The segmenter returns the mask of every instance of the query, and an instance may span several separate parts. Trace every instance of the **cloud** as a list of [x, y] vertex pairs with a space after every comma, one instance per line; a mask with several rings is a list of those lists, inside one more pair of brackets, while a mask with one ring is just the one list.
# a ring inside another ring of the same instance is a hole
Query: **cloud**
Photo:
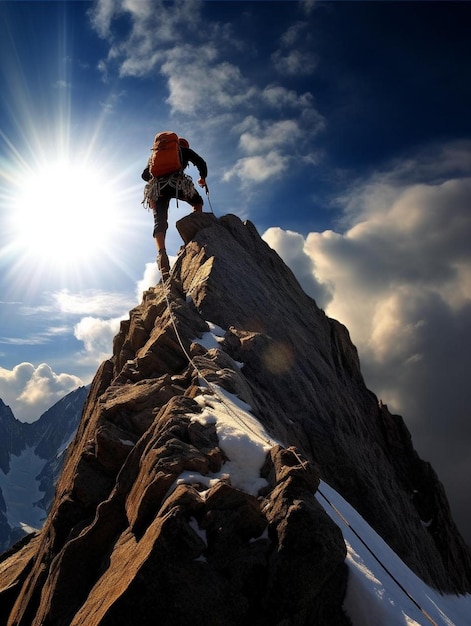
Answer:
[[74, 293], [71, 292], [66, 288], [52, 294], [53, 309], [62, 313], [73, 315], [89, 314], [113, 316], [129, 309], [132, 304], [131, 299], [119, 292], [108, 292], [103, 290], [89, 289]]
[[[76, 339], [83, 343], [83, 350], [74, 356], [74, 363], [69, 367], [84, 366], [93, 373], [103, 360], [110, 358], [113, 348], [113, 340], [119, 329], [121, 320], [128, 316], [129, 309], [142, 300], [142, 291], [159, 282], [156, 263], [146, 265], [143, 277], [138, 283], [134, 300], [119, 293], [88, 290], [78, 293], [62, 290], [49, 296], [51, 302], [47, 306], [32, 310], [27, 309], [27, 314], [39, 313], [51, 315], [63, 315], [78, 316], [88, 312], [73, 326], [73, 332]], [[46, 362], [36, 366], [30, 363], [25, 362], [17, 365], [11, 370], [0, 367], [0, 398], [11, 407], [16, 418], [22, 421], [35, 421], [49, 408], [68, 393], [85, 383], [76, 375], [65, 373], [55, 373]], [[42, 343], [54, 335], [71, 333], [71, 326], [51, 326], [37, 336]], [[35, 338], [31, 337], [21, 342], [30, 345]], [[15, 339], [8, 339], [8, 343], [15, 343]], [[125, 308], [127, 313], [120, 314]]]
[[302, 37], [304, 33], [308, 27], [308, 23], [305, 21], [297, 21], [291, 24], [290, 24], [286, 31], [282, 35], [280, 39], [283, 46], [289, 48], [290, 48], [297, 44]]
[[297, 122], [292, 119], [286, 119], [269, 123], [262, 123], [254, 117], [250, 117], [245, 120], [240, 128], [250, 126], [251, 128], [244, 131], [240, 137], [239, 143], [244, 152], [250, 154], [255, 154], [261, 152], [268, 152], [274, 149], [286, 146], [290, 148], [298, 141], [302, 133]]
[[[295, 159], [298, 164], [317, 165], [320, 155], [313, 147], [313, 140], [325, 126], [325, 119], [316, 109], [313, 96], [307, 91], [298, 92], [269, 78], [281, 79], [294, 73], [312, 73], [318, 60], [308, 50], [309, 36], [308, 22], [295, 22], [281, 33], [279, 42], [272, 43], [278, 50], [260, 52], [256, 43], [247, 51], [247, 44], [234, 35], [232, 24], [202, 18], [202, 3], [184, 1], [172, 3], [127, 0], [115, 8], [106, 0], [100, 0], [91, 14], [93, 25], [98, 34], [109, 42], [109, 52], [102, 64], [107, 73], [116, 67], [120, 76], [164, 78], [168, 94], [166, 100], [174, 121], [194, 118], [207, 129], [210, 124], [212, 134], [224, 131], [228, 164], [218, 155], [219, 168], [225, 182], [238, 178], [247, 186], [274, 178]], [[267, 85], [257, 83], [246, 69], [247, 59], [262, 52], [267, 58]], [[294, 46], [293, 41], [302, 42], [306, 51]], [[302, 9], [307, 11], [311, 3], [306, 3]]]
[[[118, 315], [107, 317], [103, 315], [99, 317], [88, 315], [82, 318], [74, 327], [74, 337], [83, 343], [83, 350], [78, 357], [82, 364], [98, 365], [104, 360], [110, 358], [113, 348], [113, 340], [120, 328], [120, 322], [128, 317], [128, 311], [141, 301], [143, 292], [152, 286], [156, 285], [160, 278], [157, 263], [147, 263], [144, 269], [143, 278], [136, 284], [135, 301], [128, 301], [126, 313], [120, 313], [123, 309], [123, 297], [118, 294], [105, 294], [97, 292], [95, 301], [93, 297], [93, 291], [83, 302], [81, 298], [63, 291], [62, 295], [61, 304], [68, 311], [80, 312], [84, 309], [91, 311], [94, 307], [96, 314], [118, 312]], [[175, 259], [170, 256], [170, 263]]]
[[[118, 66], [120, 75], [142, 77], [159, 68], [160, 64], [165, 57], [165, 52], [175, 43], [188, 41], [195, 32], [199, 32], [201, 4], [192, 0], [183, 0], [173, 3], [167, 3], [161, 0], [127, 0], [123, 2], [116, 2], [112, 0], [98, 0], [89, 14], [92, 26], [99, 36], [110, 43], [107, 59], [101, 62], [100, 67], [106, 74], [109, 67], [114, 65]], [[128, 32], [123, 31], [122, 17], [127, 17]]]
[[108, 94], [106, 101], [101, 101], [100, 105], [104, 114], [109, 114], [113, 113], [123, 98], [127, 95], [126, 91], [122, 90], [118, 92], [112, 92]]
[[52, 333], [46, 332], [28, 335], [27, 337], [0, 337], [0, 344], [13, 345], [21, 346], [22, 345], [31, 346], [36, 345], [40, 345], [51, 342], [51, 335], [57, 335], [57, 332], [50, 332]]
[[297, 119], [285, 119], [273, 121], [261, 121], [253, 116], [246, 117], [234, 130], [240, 134], [239, 144], [241, 151], [250, 155], [237, 160], [234, 166], [226, 170], [223, 176], [223, 181], [230, 181], [233, 177], [237, 177], [243, 182], [255, 182], [259, 183], [278, 176], [284, 171], [287, 171], [291, 163], [295, 160], [299, 163], [305, 162], [313, 163], [317, 161], [317, 157], [308, 147], [314, 135], [318, 133], [324, 126], [323, 118], [319, 115], [312, 115], [310, 119], [310, 129], [308, 134], [303, 126], [303, 116]]
[[[38, 345], [53, 342], [59, 335], [66, 336], [73, 336], [84, 343], [84, 352], [77, 357], [81, 364], [86, 364], [96, 366], [105, 358], [109, 357], [112, 351], [112, 338], [119, 328], [119, 322], [127, 316], [129, 311], [136, 303], [135, 299], [132, 294], [94, 289], [89, 289], [78, 292], [72, 292], [67, 289], [63, 289], [59, 291], [46, 294], [45, 303], [34, 307], [21, 306], [18, 311], [19, 315], [34, 318], [29, 324], [29, 331], [27, 336], [17, 337], [0, 337], [0, 343], [12, 345]], [[33, 333], [31, 329], [39, 324], [39, 328]], [[58, 322], [53, 324], [54, 319]]]
[[30, 363], [25, 362], [15, 366], [12, 370], [0, 368], [0, 396], [5, 403], [11, 407], [16, 418], [22, 421], [32, 422], [39, 418], [50, 407], [67, 394], [83, 384], [79, 377], [64, 373], [56, 374], [49, 365], [43, 363], [36, 367]]
[[312, 258], [305, 250], [305, 240], [303, 236], [298, 233], [291, 231], [286, 231], [278, 227], [272, 227], [267, 230], [262, 237], [270, 247], [277, 251], [295, 275], [304, 291], [315, 300], [318, 305], [323, 308], [327, 305], [331, 298], [331, 293], [328, 286], [319, 282], [315, 276], [315, 264]]
[[[136, 290], [136, 297], [139, 303], [142, 299], [142, 295], [149, 287], [154, 286], [158, 283], [160, 278], [160, 274], [158, 268], [157, 263], [146, 263], [143, 278], [138, 282]], [[173, 259], [172, 257], [169, 257], [170, 263], [172, 265]]]
[[274, 150], [263, 156], [255, 156], [238, 159], [234, 167], [225, 172], [222, 180], [229, 181], [235, 176], [239, 177], [243, 181], [256, 182], [258, 183], [263, 182], [281, 173], [287, 165], [288, 157], [282, 155]]
[[310, 14], [319, 3], [318, 0], [301, 0], [301, 3], [304, 10], [306, 14]]
[[288, 89], [278, 84], [269, 84], [261, 90], [260, 94], [261, 100], [274, 108], [279, 108], [288, 107], [296, 111], [314, 108], [314, 100], [312, 94], [305, 92], [299, 94], [295, 91], [291, 89]]
[[101, 0], [95, 3], [93, 8], [89, 13], [93, 27], [103, 39], [111, 35], [110, 31], [112, 19], [119, 13], [119, 4], [114, 0]]
[[313, 73], [317, 66], [318, 60], [316, 56], [310, 53], [297, 50], [291, 50], [285, 53], [279, 50], [272, 54], [272, 59], [276, 69], [280, 74], [296, 76], [297, 75], [308, 75]]
[[209, 44], [198, 46], [186, 44], [174, 48], [167, 53], [167, 60], [162, 66], [162, 72], [168, 79], [169, 96], [167, 100], [171, 106], [172, 112], [177, 112], [194, 114], [203, 112], [207, 114], [219, 110], [230, 111], [250, 102], [258, 92], [244, 77], [240, 69], [235, 65], [227, 61], [219, 61], [219, 55], [216, 48]]
[[108, 359], [112, 355], [113, 339], [119, 329], [121, 318], [105, 319], [88, 316], [81, 319], [74, 327], [74, 334], [77, 340], [83, 342], [85, 351], [82, 355], [81, 362], [100, 364], [103, 360]]
[[[296, 21], [289, 25], [286, 31], [281, 35], [280, 40], [281, 48], [275, 51], [272, 55], [272, 60], [275, 68], [281, 75], [294, 76], [311, 75], [317, 67], [319, 60], [317, 56], [312, 51], [312, 39], [308, 21]], [[310, 13], [307, 9], [306, 14]]]
[[[435, 163], [429, 154], [426, 165], [417, 159], [416, 169], [424, 180], [417, 185], [410, 181], [414, 159], [410, 158], [406, 164], [396, 164], [388, 171], [376, 174], [344, 195], [346, 228], [344, 232], [309, 233], [306, 238], [299, 234], [274, 228], [266, 232], [264, 238], [289, 264], [309, 294], [315, 297], [328, 314], [346, 325], [358, 349], [367, 385], [394, 411], [403, 415], [412, 433], [415, 445], [422, 457], [431, 461], [446, 485], [458, 521], [469, 528], [471, 519], [465, 517], [463, 480], [471, 474], [471, 423], [466, 393], [471, 365], [471, 353], [467, 348], [471, 343], [471, 177], [447, 178], [447, 173], [457, 170], [458, 152], [450, 147], [437, 152]], [[451, 156], [449, 160], [441, 160], [445, 152]], [[426, 171], [432, 182], [426, 182]]]

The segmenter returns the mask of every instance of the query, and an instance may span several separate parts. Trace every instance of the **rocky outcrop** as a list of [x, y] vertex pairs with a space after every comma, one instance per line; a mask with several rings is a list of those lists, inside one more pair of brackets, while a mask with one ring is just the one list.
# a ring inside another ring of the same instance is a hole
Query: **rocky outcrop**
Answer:
[[[185, 470], [207, 475], [219, 472], [227, 458], [219, 446], [215, 428], [193, 420], [202, 409], [192, 396], [198, 397], [197, 374], [189, 375], [185, 392], [167, 376], [125, 387], [111, 385], [86, 415], [88, 426], [80, 437], [78, 464], [68, 465], [60, 483], [56, 504], [43, 535], [34, 566], [27, 560], [23, 580], [27, 579], [12, 611], [11, 624], [65, 624], [84, 625], [154, 624], [156, 614], [161, 624], [187, 624], [206, 621], [209, 612], [213, 624], [274, 624], [288, 618], [302, 625], [317, 615], [318, 623], [349, 624], [340, 607], [346, 585], [345, 550], [342, 535], [314, 498], [320, 477], [312, 465], [303, 465], [293, 451], [273, 446], [261, 471], [267, 482], [263, 494], [256, 497], [232, 486], [229, 477], [208, 488], [201, 484], [175, 484]], [[144, 417], [147, 408], [154, 412], [161, 402], [161, 409], [128, 454], [121, 454], [137, 431], [129, 427], [128, 415]], [[207, 377], [226, 362], [212, 353], [205, 368], [206, 356], [198, 356], [200, 370]], [[3, 562], [6, 569], [13, 557]]]
[[[403, 420], [387, 411], [364, 385], [356, 352], [343, 325], [328, 318], [304, 292], [282, 260], [261, 239], [253, 226], [236, 218], [195, 213], [177, 224], [186, 245], [173, 268], [170, 288], [151, 288], [116, 335], [112, 359], [102, 364], [92, 385], [82, 419], [59, 483], [52, 509], [42, 533], [31, 543], [6, 556], [0, 564], [0, 618], [10, 626], [155, 624], [188, 624], [192, 623], [272, 625], [277, 624], [341, 626], [349, 623], [341, 608], [346, 584], [345, 546], [339, 529], [314, 498], [320, 477], [342, 493], [423, 580], [443, 590], [470, 590], [470, 567], [468, 551], [453, 523], [443, 489], [430, 466], [416, 455]], [[224, 389], [245, 402], [267, 433], [260, 444], [266, 455], [256, 491], [236, 485], [226, 470], [234, 453], [224, 448], [216, 424], [205, 417], [221, 400], [216, 389]], [[208, 348], [202, 335], [218, 327], [218, 347]]]

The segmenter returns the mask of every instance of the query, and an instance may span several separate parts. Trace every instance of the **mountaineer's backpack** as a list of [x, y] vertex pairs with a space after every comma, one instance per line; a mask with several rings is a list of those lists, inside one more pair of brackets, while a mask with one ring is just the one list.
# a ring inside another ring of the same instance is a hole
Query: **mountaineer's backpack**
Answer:
[[164, 131], [156, 134], [149, 162], [149, 170], [153, 177], [158, 177], [182, 170], [181, 151], [179, 143], [179, 139], [176, 133], [168, 131]]

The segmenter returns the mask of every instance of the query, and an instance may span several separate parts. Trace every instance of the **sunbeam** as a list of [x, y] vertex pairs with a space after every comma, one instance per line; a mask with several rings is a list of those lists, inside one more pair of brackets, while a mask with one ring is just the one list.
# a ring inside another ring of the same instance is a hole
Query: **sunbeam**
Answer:
[[[36, 283], [45, 286], [50, 278], [57, 277], [66, 285], [80, 285], [86, 278], [117, 266], [123, 269], [123, 242], [129, 239], [130, 223], [135, 217], [127, 208], [136, 204], [136, 189], [129, 190], [122, 162], [117, 164], [116, 146], [112, 144], [112, 133], [107, 132], [108, 112], [96, 99], [88, 99], [83, 85], [77, 79], [76, 51], [70, 37], [69, 7], [65, 4], [59, 12], [46, 5], [39, 19], [50, 22], [49, 12], [54, 15], [56, 37], [52, 37], [42, 51], [42, 57], [33, 57], [26, 59], [6, 9], [3, 13], [0, 47], [6, 88], [0, 98], [7, 103], [9, 114], [2, 122], [0, 130], [0, 201], [1, 205], [0, 260], [5, 263], [4, 274], [9, 276], [12, 289], [33, 290]], [[131, 202], [125, 201], [132, 194]]]

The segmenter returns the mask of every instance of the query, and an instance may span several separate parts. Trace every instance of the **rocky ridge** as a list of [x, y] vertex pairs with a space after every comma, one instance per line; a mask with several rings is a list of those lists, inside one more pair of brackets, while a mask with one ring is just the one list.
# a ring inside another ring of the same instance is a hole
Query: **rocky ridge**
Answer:
[[[344, 538], [314, 497], [321, 477], [342, 494], [423, 580], [443, 591], [469, 592], [471, 577], [470, 555], [451, 518], [444, 490], [430, 465], [418, 458], [403, 419], [390, 413], [364, 385], [357, 354], [344, 326], [326, 316], [303, 291], [280, 257], [263, 242], [252, 224], [232, 216], [191, 215], [177, 223], [185, 245], [174, 267], [168, 291], [159, 286], [148, 290], [115, 337], [113, 357], [102, 364], [94, 379], [80, 425], [56, 491], [56, 497], [43, 531], [20, 544], [0, 561], [0, 619], [10, 626], [155, 624], [188, 624], [211, 619], [211, 624], [298, 624], [348, 625], [342, 604], [347, 579]], [[253, 495], [231, 484], [230, 476], [221, 475], [228, 458], [219, 440], [216, 426], [201, 419], [202, 408], [215, 403], [215, 384], [245, 401], [268, 434], [266, 461], [261, 470], [264, 487]], [[207, 349], [201, 339], [213, 323], [225, 331], [218, 348]], [[177, 480], [186, 472], [219, 477], [210, 484]]]

